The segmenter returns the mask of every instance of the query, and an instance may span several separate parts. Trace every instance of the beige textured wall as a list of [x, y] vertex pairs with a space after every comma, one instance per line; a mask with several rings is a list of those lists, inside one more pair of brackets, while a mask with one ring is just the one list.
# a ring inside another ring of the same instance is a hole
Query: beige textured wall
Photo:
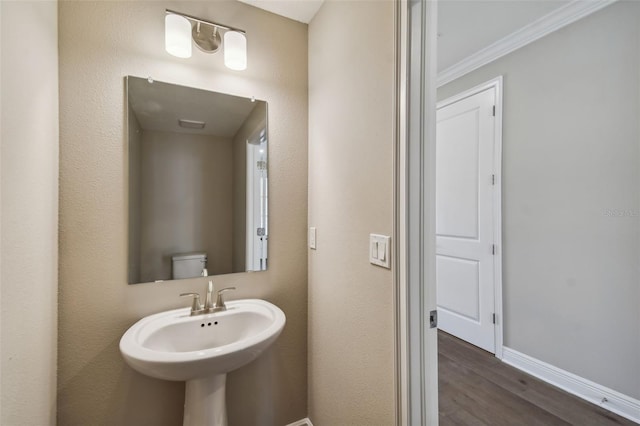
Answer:
[[309, 225], [317, 227], [317, 250], [309, 250], [309, 416], [316, 426], [350, 425], [385, 426], [394, 424], [394, 330], [392, 272], [368, 263], [369, 233], [390, 234], [392, 230], [393, 192], [393, 128], [394, 6], [392, 1], [329, 1], [322, 6], [309, 28]]
[[[503, 171], [503, 270], [505, 346], [636, 398], [640, 398], [640, 226], [640, 135], [638, 126], [640, 114], [640, 2], [618, 2], [439, 89], [438, 98], [443, 99], [502, 74], [504, 78]], [[623, 212], [619, 217], [607, 211]]]
[[172, 279], [172, 255], [189, 252], [205, 252], [208, 258], [207, 268], [210, 275], [232, 273], [232, 228], [233, 206], [232, 201], [233, 175], [233, 164], [232, 139], [203, 135], [143, 130], [142, 141], [141, 246], [141, 282], [150, 282], [161, 279]]
[[[186, 304], [177, 295], [183, 291], [204, 291], [206, 279], [135, 285], [127, 285], [127, 172], [124, 85], [124, 75], [151, 76], [158, 80], [269, 101], [271, 212], [270, 268], [267, 272], [224, 275], [213, 279], [217, 287], [232, 285], [239, 287], [229, 298], [260, 297], [278, 304], [287, 315], [287, 324], [275, 346], [255, 362], [229, 375], [227, 385], [229, 420], [232, 425], [283, 425], [306, 416], [307, 394], [306, 346], [307, 324], [307, 262], [306, 257], [307, 183], [307, 27], [237, 2], [61, 2], [59, 11], [60, 83], [60, 293], [58, 425], [175, 425], [181, 423], [184, 385], [147, 378], [126, 367], [117, 348], [122, 333], [141, 316]], [[189, 61], [171, 57], [164, 52], [164, 11], [167, 7], [248, 30], [248, 70], [237, 73], [224, 68], [221, 54], [210, 56], [196, 50]]]
[[57, 323], [58, 197], [58, 95], [57, 2], [4, 2], [0, 3], [1, 27], [1, 187], [1, 270], [0, 335], [1, 357], [0, 402], [1, 412], [0, 423], [4, 426], [42, 426], [55, 424]]

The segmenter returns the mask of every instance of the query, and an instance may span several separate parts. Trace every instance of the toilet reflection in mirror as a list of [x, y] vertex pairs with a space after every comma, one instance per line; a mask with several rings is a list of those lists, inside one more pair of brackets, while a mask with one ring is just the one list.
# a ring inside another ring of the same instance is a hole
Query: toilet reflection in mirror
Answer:
[[241, 272], [267, 270], [268, 215], [267, 104], [262, 101], [128, 76], [126, 80], [127, 87], [129, 174], [129, 205], [128, 280], [129, 284]]

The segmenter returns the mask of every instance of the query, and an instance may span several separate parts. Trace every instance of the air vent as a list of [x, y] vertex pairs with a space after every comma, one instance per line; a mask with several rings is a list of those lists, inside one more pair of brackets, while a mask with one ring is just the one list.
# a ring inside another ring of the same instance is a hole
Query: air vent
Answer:
[[205, 122], [189, 120], [181, 119], [179, 119], [179, 125], [184, 128], [197, 129], [203, 129], [205, 126]]

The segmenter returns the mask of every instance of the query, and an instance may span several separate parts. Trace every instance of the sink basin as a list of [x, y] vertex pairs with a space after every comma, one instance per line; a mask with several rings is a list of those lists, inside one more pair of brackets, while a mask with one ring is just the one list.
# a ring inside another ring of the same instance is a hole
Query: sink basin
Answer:
[[285, 324], [285, 315], [277, 306], [262, 300], [250, 299], [226, 302], [227, 310], [211, 314], [191, 316], [189, 308], [168, 311], [148, 316], [139, 321], [126, 331], [120, 342], [120, 350], [126, 362], [133, 368], [142, 374], [161, 379], [177, 381], [185, 381], [225, 373], [239, 368], [255, 359], [277, 339]]
[[227, 425], [226, 416], [225, 395], [226, 373], [241, 367], [254, 360], [277, 339], [285, 324], [285, 315], [281, 309], [266, 301], [255, 299], [246, 299], [226, 302], [227, 310], [210, 314], [190, 316], [190, 308], [177, 309], [148, 316], [137, 322], [126, 331], [120, 342], [120, 350], [127, 364], [141, 373], [155, 378], [176, 381], [186, 381], [185, 409], [183, 426]]

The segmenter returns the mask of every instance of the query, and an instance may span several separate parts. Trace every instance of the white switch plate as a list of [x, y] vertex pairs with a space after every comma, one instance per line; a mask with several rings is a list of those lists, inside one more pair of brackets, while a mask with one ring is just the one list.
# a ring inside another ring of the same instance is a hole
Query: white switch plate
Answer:
[[309, 230], [309, 247], [312, 249], [316, 249], [316, 228], [314, 227], [310, 227]]
[[375, 265], [390, 269], [390, 236], [381, 235], [377, 234], [370, 234], [369, 250], [370, 262]]

